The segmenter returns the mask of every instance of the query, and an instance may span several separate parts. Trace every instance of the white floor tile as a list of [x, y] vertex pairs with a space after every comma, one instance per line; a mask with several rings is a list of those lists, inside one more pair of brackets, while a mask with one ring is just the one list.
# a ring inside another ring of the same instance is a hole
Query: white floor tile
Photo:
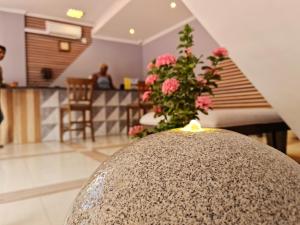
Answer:
[[85, 178], [88, 178], [95, 170], [100, 164], [99, 162], [92, 159], [82, 154], [73, 152], [74, 153], [68, 153], [56, 155], [52, 155], [37, 157], [28, 158], [24, 159], [29, 169], [33, 182], [33, 186], [42, 186], [57, 183]]
[[40, 199], [30, 199], [28, 200], [20, 201], [11, 203], [3, 204], [0, 205], [0, 225], [52, 225], [50, 221], [47, 216], [46, 212], [43, 207], [42, 203]]
[[11, 192], [19, 190], [54, 184], [69, 181], [87, 178], [91, 175], [100, 164], [99, 162], [79, 153], [74, 152], [70, 153], [40, 156], [17, 159], [0, 160], [0, 176], [1, 180], [0, 185], [0, 193]]
[[75, 198], [79, 192], [79, 188], [71, 191], [59, 193], [51, 195], [44, 196], [41, 198], [43, 206], [46, 211], [48, 217], [51, 222], [52, 225], [63, 225], [65, 221], [67, 216], [69, 213], [71, 209], [71, 207]]
[[26, 162], [24, 159], [16, 159], [12, 160], [0, 160], [0, 193], [8, 192], [12, 192], [17, 190], [31, 188], [33, 187], [33, 180], [30, 172]]

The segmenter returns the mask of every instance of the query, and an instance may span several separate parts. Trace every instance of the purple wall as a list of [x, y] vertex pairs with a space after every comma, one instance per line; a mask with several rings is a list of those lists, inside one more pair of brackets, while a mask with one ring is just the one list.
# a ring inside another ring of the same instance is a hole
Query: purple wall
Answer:
[[7, 49], [7, 53], [5, 59], [2, 61], [0, 63], [3, 69], [4, 82], [9, 83], [14, 81], [18, 81], [20, 85], [26, 85], [26, 68], [25, 45], [24, 20], [24, 15], [4, 12], [0, 12], [0, 45], [4, 45]]
[[[178, 32], [183, 28], [179, 28], [143, 46], [120, 43], [94, 39], [92, 44], [70, 65], [58, 79], [54, 81], [52, 85], [64, 86], [66, 77], [88, 77], [99, 70], [99, 65], [106, 62], [109, 66], [109, 72], [112, 76], [115, 86], [118, 87], [123, 81], [123, 77], [129, 77], [143, 79], [146, 74], [145, 67], [154, 57], [164, 53], [170, 53], [177, 54], [176, 48], [178, 44]], [[26, 68], [25, 45], [24, 20], [24, 15], [0, 12], [0, 44], [4, 45], [8, 48], [7, 57], [1, 63], [4, 73], [4, 78], [5, 82], [18, 81], [20, 85], [26, 85]], [[195, 45], [193, 48], [193, 52], [198, 55], [202, 54], [207, 55], [219, 45], [216, 42], [207, 32], [200, 23], [195, 20], [190, 23], [194, 30], [194, 35]]]
[[[157, 56], [164, 53], [170, 53], [177, 54], [176, 48], [179, 42], [178, 32], [183, 28], [179, 28], [171, 32], [143, 46], [119, 43], [101, 40], [93, 40], [93, 42], [86, 51], [82, 53], [53, 84], [54, 85], [64, 86], [66, 77], [72, 76], [73, 77], [87, 77], [98, 70], [100, 63], [106, 63], [110, 66], [109, 73], [112, 75], [115, 86], [119, 86], [123, 81], [124, 76], [135, 78], [143, 79], [146, 74], [145, 68], [149, 61], [150, 61]], [[194, 28], [194, 37], [195, 45], [193, 48], [193, 52], [198, 55], [204, 54], [205, 56], [209, 55], [214, 48], [218, 47], [217, 43], [207, 32], [200, 23], [195, 20], [189, 24]]]
[[[179, 39], [178, 32], [183, 28], [181, 27], [143, 46], [143, 74], [146, 75], [146, 67], [149, 62], [157, 56], [165, 53], [169, 53], [177, 55], [176, 47], [177, 47], [179, 43]], [[189, 23], [193, 27], [194, 31], [193, 36], [194, 34], [194, 45], [193, 50], [194, 54], [199, 55], [199, 57], [202, 53], [205, 57], [210, 54], [212, 50], [219, 46], [218, 44], [208, 33], [198, 21], [195, 20]]]
[[105, 63], [109, 65], [109, 69], [108, 73], [112, 75], [112, 78], [115, 86], [118, 87], [123, 81], [123, 77], [127, 77], [143, 79], [142, 71], [142, 67], [143, 63], [142, 58], [142, 50], [141, 46], [114, 42], [94, 39], [91, 45], [70, 65], [58, 79], [53, 82], [52, 86], [58, 85], [60, 86], [64, 86], [66, 77], [87, 77], [99, 70], [99, 64]]

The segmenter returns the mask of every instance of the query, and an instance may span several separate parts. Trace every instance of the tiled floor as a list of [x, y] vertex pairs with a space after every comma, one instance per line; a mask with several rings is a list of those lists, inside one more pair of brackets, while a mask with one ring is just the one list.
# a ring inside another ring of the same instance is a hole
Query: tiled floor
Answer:
[[[4, 149], [0, 149], [0, 225], [63, 225], [66, 216], [74, 199], [80, 188], [102, 161], [108, 159], [115, 153], [131, 142], [126, 136], [110, 136], [100, 138], [94, 143], [80, 141], [62, 144], [58, 143], [51, 143], [20, 145], [7, 145]], [[300, 162], [300, 142], [292, 137], [289, 138], [288, 154]]]
[[37, 225], [59, 225], [63, 224], [68, 211], [79, 189], [75, 189], [69, 191], [56, 193], [56, 194], [47, 195], [35, 198], [12, 202], [0, 205], [0, 219], [1, 225]]
[[70, 143], [51, 143], [20, 145], [9, 145], [0, 150], [0, 225], [62, 225], [73, 201], [80, 188], [102, 161], [107, 159], [112, 155], [130, 142], [127, 136], [111, 136], [107, 137], [98, 138], [96, 143], [79, 141]]

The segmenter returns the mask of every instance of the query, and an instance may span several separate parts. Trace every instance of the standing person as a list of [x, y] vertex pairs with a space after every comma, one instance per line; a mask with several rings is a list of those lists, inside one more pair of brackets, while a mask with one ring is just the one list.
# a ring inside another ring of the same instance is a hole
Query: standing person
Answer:
[[96, 87], [102, 89], [115, 89], [115, 88], [112, 81], [111, 75], [107, 73], [108, 69], [108, 65], [106, 64], [102, 64], [100, 67], [100, 71], [94, 74], [93, 75], [93, 79], [94, 79], [96, 83]]
[[[1, 62], [4, 58], [6, 53], [6, 48], [4, 46], [0, 45], [0, 60]], [[3, 83], [3, 74], [1, 64], [0, 66], [0, 84], [2, 87]]]
[[[6, 48], [4, 46], [0, 45], [0, 61], [2, 61], [4, 59], [6, 51]], [[3, 80], [3, 73], [1, 65], [0, 66], [0, 88], [4, 85]], [[1, 108], [1, 101], [0, 103], [0, 124], [1, 124], [4, 118]], [[3, 145], [0, 144], [0, 148], [3, 148]], [[0, 96], [0, 101], [1, 99], [1, 94]]]

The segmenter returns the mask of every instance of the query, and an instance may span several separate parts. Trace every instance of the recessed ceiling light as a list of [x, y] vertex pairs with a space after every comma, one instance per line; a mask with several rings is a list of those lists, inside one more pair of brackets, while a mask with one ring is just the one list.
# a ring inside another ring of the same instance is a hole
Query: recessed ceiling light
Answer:
[[176, 8], [177, 5], [176, 2], [172, 2], [171, 1], [170, 6], [172, 9]]
[[135, 32], [135, 31], [132, 27], [130, 30], [129, 28], [129, 33], [133, 35]]
[[83, 17], [84, 13], [82, 10], [73, 9], [69, 9], [67, 12], [67, 16], [74, 18], [75, 18], [79, 19]]

